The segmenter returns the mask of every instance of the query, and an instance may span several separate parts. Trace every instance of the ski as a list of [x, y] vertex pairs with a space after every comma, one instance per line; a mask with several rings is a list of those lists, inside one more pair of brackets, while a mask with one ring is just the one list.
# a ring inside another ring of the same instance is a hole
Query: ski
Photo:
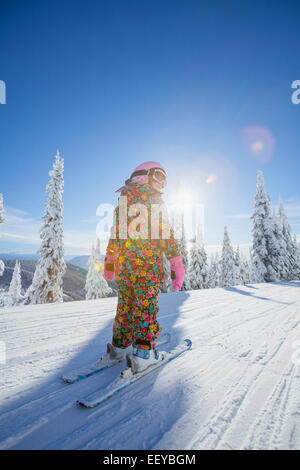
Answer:
[[[107, 365], [102, 365], [100, 359], [91, 366], [70, 372], [62, 376], [62, 381], [69, 384], [73, 384], [80, 381], [99, 373], [112, 367], [122, 362], [122, 360], [116, 360]], [[167, 333], [159, 336], [157, 343], [157, 346], [160, 346], [170, 342], [171, 336]]]
[[162, 360], [158, 361], [158, 363], [141, 372], [136, 374], [132, 374], [131, 369], [128, 367], [121, 372], [122, 376], [117, 379], [110, 385], [106, 389], [94, 392], [79, 400], [77, 400], [78, 405], [88, 408], [93, 408], [102, 404], [126, 388], [152, 372], [162, 366], [177, 358], [190, 349], [192, 345], [192, 341], [186, 338], [183, 343], [179, 345], [174, 349], [169, 352], [165, 352]]

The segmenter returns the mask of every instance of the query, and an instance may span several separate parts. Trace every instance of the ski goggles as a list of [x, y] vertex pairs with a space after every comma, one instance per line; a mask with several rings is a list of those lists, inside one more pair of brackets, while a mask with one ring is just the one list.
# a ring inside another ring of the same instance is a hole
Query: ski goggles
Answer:
[[130, 181], [136, 176], [145, 175], [152, 176], [153, 180], [161, 184], [165, 185], [166, 183], [166, 174], [164, 170], [160, 168], [152, 168], [149, 170], [138, 170], [132, 173], [132, 174], [128, 180], [127, 179], [125, 184], [126, 184]]
[[156, 168], [150, 170], [149, 175], [151, 175], [154, 181], [159, 182], [157, 183], [166, 185], [166, 176], [165, 172], [162, 169]]

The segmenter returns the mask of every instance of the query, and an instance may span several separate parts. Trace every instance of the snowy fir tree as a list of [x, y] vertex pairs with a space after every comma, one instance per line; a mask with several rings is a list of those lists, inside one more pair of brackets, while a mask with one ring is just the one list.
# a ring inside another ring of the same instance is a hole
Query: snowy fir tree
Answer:
[[96, 299], [106, 297], [113, 291], [109, 286], [103, 275], [103, 268], [101, 252], [100, 247], [100, 241], [101, 240], [97, 239], [96, 249], [92, 245], [92, 252], [88, 262], [89, 267], [85, 285], [86, 297], [87, 300]]
[[18, 260], [16, 260], [16, 261], [12, 277], [10, 284], [8, 293], [9, 295], [9, 303], [11, 306], [15, 306], [20, 304], [23, 298], [22, 294], [21, 293], [21, 273], [20, 264]]
[[220, 275], [219, 266], [219, 255], [214, 253], [211, 257], [207, 280], [207, 288], [215, 288], [219, 286], [219, 279]]
[[287, 218], [281, 198], [279, 200], [278, 216], [280, 220], [281, 224], [282, 234], [285, 245], [285, 276], [282, 278], [285, 280], [292, 280], [295, 278], [297, 271], [297, 262], [296, 258], [297, 254], [296, 255], [297, 249], [294, 240], [291, 234], [291, 228]]
[[233, 286], [237, 284], [237, 275], [235, 257], [234, 251], [231, 245], [226, 226], [225, 225], [224, 232], [224, 236], [221, 261], [220, 285], [222, 287]]
[[167, 293], [172, 291], [172, 285], [171, 274], [170, 263], [166, 256], [165, 255], [164, 251], [162, 254], [163, 262], [163, 266], [164, 282], [160, 287], [160, 291], [163, 293]]
[[40, 232], [41, 246], [38, 251], [40, 258], [37, 263], [32, 283], [26, 294], [26, 303], [36, 304], [41, 303], [63, 302], [63, 277], [66, 267], [64, 260], [63, 235], [63, 206], [62, 197], [64, 181], [63, 177], [64, 163], [57, 150], [57, 153], [53, 168], [49, 173], [50, 179], [46, 189], [48, 194], [45, 205], [45, 210], [43, 218], [43, 225]]
[[289, 276], [288, 256], [287, 251], [287, 246], [286, 241], [283, 234], [283, 227], [282, 222], [279, 216], [277, 216], [275, 210], [273, 210], [273, 230], [276, 241], [276, 247], [275, 247], [277, 262], [277, 274], [278, 272], [277, 280], [287, 280]]
[[202, 229], [200, 224], [197, 229], [197, 234], [193, 239], [190, 253], [189, 272], [189, 280], [191, 289], [202, 289], [207, 287], [208, 275], [207, 255], [205, 251], [203, 242]]
[[0, 262], [0, 276], [2, 276], [4, 272], [5, 266], [3, 261], [1, 259]]
[[294, 235], [295, 256], [296, 257], [295, 270], [295, 279], [299, 280], [300, 278], [300, 247], [298, 243], [297, 242], [296, 235]]
[[260, 170], [258, 173], [256, 190], [253, 214], [251, 218], [253, 222], [252, 235], [253, 233], [252, 256], [252, 282], [270, 282], [279, 281], [280, 275], [278, 268], [278, 257], [279, 249], [276, 237], [275, 238], [274, 221], [270, 205], [270, 198], [266, 192], [264, 185], [263, 173]]
[[242, 273], [241, 257], [240, 255], [239, 244], [234, 252], [234, 257], [236, 269], [236, 283], [239, 284], [243, 284]]
[[240, 258], [240, 275], [242, 284], [248, 284], [251, 282], [250, 271], [250, 267], [249, 263], [247, 259], [244, 255], [241, 255]]
[[188, 290], [192, 287], [190, 287], [189, 274], [189, 259], [188, 254], [187, 243], [185, 233], [184, 218], [182, 215], [182, 229], [181, 238], [179, 242], [180, 250], [183, 262], [183, 264], [185, 268], [185, 277], [181, 290], [184, 291]]

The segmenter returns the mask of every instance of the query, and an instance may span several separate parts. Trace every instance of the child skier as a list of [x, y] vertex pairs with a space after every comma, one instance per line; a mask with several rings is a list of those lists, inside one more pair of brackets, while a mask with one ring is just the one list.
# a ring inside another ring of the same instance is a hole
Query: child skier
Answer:
[[[179, 248], [171, 229], [169, 238], [160, 237], [163, 230], [161, 220], [159, 224], [159, 237], [153, 237], [151, 232], [148, 237], [147, 228], [151, 226], [151, 212], [153, 205], [163, 205], [161, 193], [166, 183], [166, 173], [163, 167], [158, 163], [150, 161], [139, 165], [134, 171], [121, 189], [122, 202], [126, 200], [127, 204], [125, 212], [121, 206], [120, 197], [119, 204], [115, 210], [114, 236], [110, 238], [107, 248], [104, 269], [105, 280], [112, 280], [115, 276], [118, 286], [118, 305], [113, 327], [112, 344], [107, 344], [107, 354], [100, 359], [104, 364], [116, 359], [121, 360], [127, 357], [133, 373], [140, 372], [160, 359], [160, 354], [155, 347], [161, 328], [157, 321], [159, 285], [164, 281], [162, 251], [170, 261], [173, 288], [178, 291], [183, 283], [185, 272]], [[134, 222], [132, 214], [137, 209], [141, 214], [146, 208], [146, 216], [135, 219], [140, 230], [139, 235], [144, 235], [130, 237], [130, 228]], [[126, 233], [124, 237], [124, 224]]]

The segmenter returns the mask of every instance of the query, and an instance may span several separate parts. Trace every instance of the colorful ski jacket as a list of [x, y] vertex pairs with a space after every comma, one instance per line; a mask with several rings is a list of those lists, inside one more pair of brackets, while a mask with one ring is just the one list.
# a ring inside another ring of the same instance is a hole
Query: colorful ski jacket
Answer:
[[[106, 259], [113, 257], [113, 264], [106, 265], [107, 269], [114, 270], [116, 281], [131, 284], [136, 284], [148, 286], [161, 284], [164, 280], [162, 253], [169, 259], [180, 256], [180, 248], [174, 237], [173, 231], [170, 227], [166, 207], [162, 199], [161, 194], [148, 184], [130, 183], [121, 189], [121, 197], [115, 211], [114, 225], [111, 232], [111, 237], [107, 246]], [[153, 216], [160, 207], [163, 211], [164, 216]], [[164, 238], [169, 229], [169, 238]], [[154, 222], [154, 232], [152, 230]]]

